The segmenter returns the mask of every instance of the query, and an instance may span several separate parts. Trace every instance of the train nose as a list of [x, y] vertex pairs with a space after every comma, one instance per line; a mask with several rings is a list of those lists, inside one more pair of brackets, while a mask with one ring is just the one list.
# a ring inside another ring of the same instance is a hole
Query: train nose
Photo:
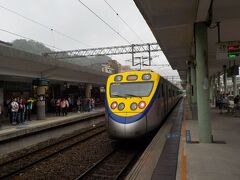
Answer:
[[141, 136], [145, 134], [146, 132], [147, 127], [146, 124], [146, 118], [144, 115], [144, 117], [134, 122], [130, 123], [128, 123], [128, 117], [124, 117], [125, 119], [125, 123], [121, 123], [117, 122], [113, 118], [109, 117], [108, 124], [108, 131], [110, 138], [117, 138], [121, 139], [130, 138], [136, 138]]

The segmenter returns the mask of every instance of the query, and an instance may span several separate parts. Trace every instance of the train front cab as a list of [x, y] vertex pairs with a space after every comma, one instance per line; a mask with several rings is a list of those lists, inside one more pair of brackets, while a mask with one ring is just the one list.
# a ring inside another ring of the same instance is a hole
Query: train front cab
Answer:
[[[147, 113], [155, 103], [152, 102], [152, 98], [155, 94], [158, 84], [159, 79], [159, 75], [155, 74], [151, 74], [152, 79], [146, 80], [142, 80], [142, 75], [143, 77], [144, 72], [137, 72], [138, 78], [135, 82], [128, 82], [126, 79], [129, 74], [123, 74], [123, 81], [118, 84], [137, 83], [152, 83], [151, 89], [148, 95], [140, 97], [134, 97], [136, 96], [122, 98], [118, 97], [114, 98], [110, 96], [110, 91], [107, 95], [107, 111], [106, 116], [108, 124], [107, 125], [109, 134], [111, 138], [122, 138], [120, 139], [129, 138], [133, 138], [140, 137], [148, 132], [147, 126], [148, 122], [147, 121]], [[121, 111], [118, 111], [117, 108], [113, 110], [111, 107], [111, 105], [115, 100], [118, 104], [123, 103], [125, 104], [125, 109]], [[134, 103], [138, 104], [138, 108], [134, 111], [129, 107]], [[142, 109], [139, 108], [139, 104], [141, 101], [145, 102], [146, 106]], [[110, 90], [110, 83], [112, 85], [111, 78], [107, 85], [107, 89]], [[135, 91], [139, 91], [139, 89], [135, 87]], [[130, 94], [134, 92], [128, 92]]]

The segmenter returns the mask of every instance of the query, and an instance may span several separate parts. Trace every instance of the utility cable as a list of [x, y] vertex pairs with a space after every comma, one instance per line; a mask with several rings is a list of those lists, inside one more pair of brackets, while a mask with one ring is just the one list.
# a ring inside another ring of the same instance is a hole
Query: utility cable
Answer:
[[118, 35], [124, 40], [128, 43], [131, 44], [131, 42], [129, 41], [116, 30], [109, 24], [98, 15], [91, 9], [85, 4], [80, 0], [78, 0], [79, 2], [91, 12], [99, 19], [113, 31]]
[[121, 20], [131, 31], [135, 34], [142, 43], [144, 43], [144, 41], [142, 39], [131, 27], [120, 15], [106, 0], [104, 0], [105, 2], [112, 10]]
[[61, 51], [63, 50], [49, 44], [43, 43], [39, 41], [37, 41], [33, 39], [20, 35], [9, 31], [8, 30], [0, 29], [0, 31], [11, 34], [12, 35], [16, 36], [29, 40], [35, 41], [41, 43], [46, 46], [59, 50], [61, 50]]
[[59, 31], [49, 27], [37, 21], [23, 15], [22, 15], [19, 13], [8, 8], [1, 5], [0, 4], [0, 8], [1, 8], [12, 13], [25, 19], [26, 20], [27, 20], [40, 26], [51, 31], [53, 31], [58, 34], [65, 37], [66, 38], [71, 39], [71, 40], [81, 44], [82, 45], [90, 47], [90, 45], [89, 45], [74, 38], [73, 38], [70, 36]]

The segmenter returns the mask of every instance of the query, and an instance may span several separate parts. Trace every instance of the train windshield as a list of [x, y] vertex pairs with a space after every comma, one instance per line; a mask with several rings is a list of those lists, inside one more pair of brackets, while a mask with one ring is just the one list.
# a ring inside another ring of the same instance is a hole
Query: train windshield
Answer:
[[152, 90], [153, 86], [153, 82], [137, 82], [132, 83], [115, 83], [111, 84], [110, 91], [110, 96], [113, 97], [125, 97], [123, 98], [130, 97], [145, 97], [149, 96]]

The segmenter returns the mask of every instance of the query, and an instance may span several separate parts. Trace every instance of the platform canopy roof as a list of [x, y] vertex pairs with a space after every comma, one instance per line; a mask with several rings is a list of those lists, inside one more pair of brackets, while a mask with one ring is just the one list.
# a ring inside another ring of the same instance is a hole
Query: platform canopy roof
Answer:
[[[0, 45], [0, 76], [12, 76], [30, 78], [34, 79], [35, 78], [45, 78], [51, 80], [63, 81], [81, 83], [106, 84], [106, 79], [110, 75], [104, 72], [101, 72], [101, 68], [99, 69], [93, 68], [88, 64], [86, 62], [82, 64], [80, 63], [67, 62], [67, 60], [61, 61], [56, 59], [43, 57], [43, 56], [33, 54], [9, 47], [8, 46]], [[103, 60], [100, 61], [103, 62]]]
[[[186, 80], [187, 61], [195, 60], [194, 30], [194, 24], [198, 22], [209, 21], [210, 25], [208, 29], [208, 55], [209, 75], [212, 75], [218, 72], [223, 72], [223, 65], [229, 65], [229, 62], [234, 63], [226, 57], [226, 53], [225, 51], [223, 57], [217, 52], [218, 42], [236, 41], [240, 40], [240, 0], [172, 0], [134, 0], [138, 8], [148, 24], [160, 46], [172, 67], [173, 69], [177, 69], [182, 80]], [[239, 64], [239, 59], [237, 58], [235, 63]], [[219, 34], [218, 31], [217, 22], [219, 22]]]

